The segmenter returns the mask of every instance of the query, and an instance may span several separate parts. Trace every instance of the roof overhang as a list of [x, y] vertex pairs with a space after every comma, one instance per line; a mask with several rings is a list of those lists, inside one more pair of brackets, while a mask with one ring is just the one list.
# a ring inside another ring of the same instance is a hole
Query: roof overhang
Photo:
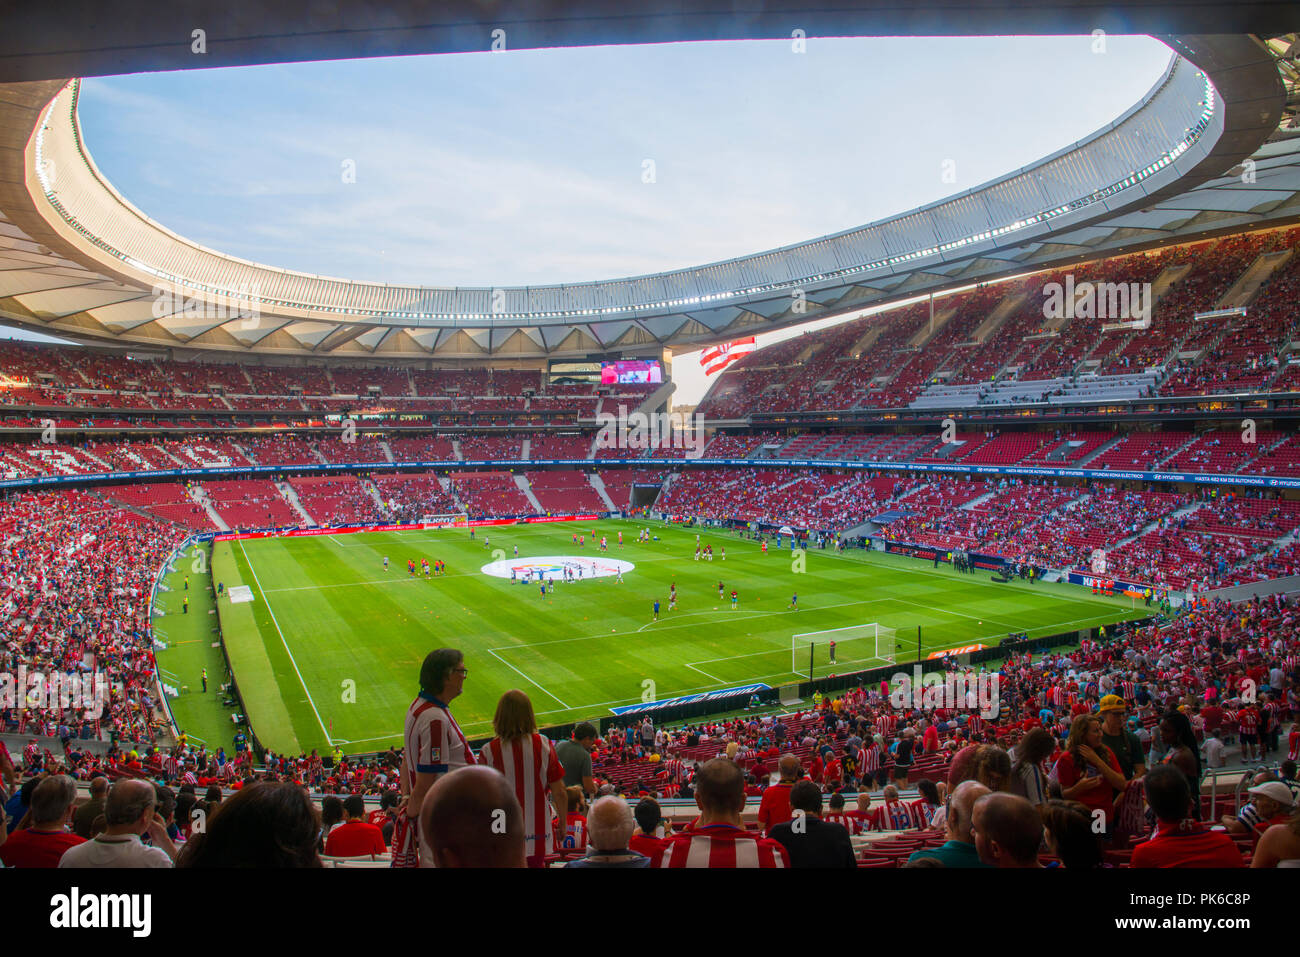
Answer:
[[236, 259], [177, 236], [131, 205], [98, 170], [82, 137], [77, 115], [77, 82], [56, 80], [9, 84], [0, 93], [0, 315], [12, 322], [80, 340], [173, 350], [385, 360], [528, 360], [680, 350], [1098, 255], [1241, 228], [1288, 222], [1300, 217], [1300, 143], [1286, 138], [1271, 143], [1287, 101], [1275, 51], [1254, 36], [1163, 37], [1173, 52], [1167, 72], [1142, 99], [1114, 122], [1052, 156], [969, 191], [882, 221], [802, 243], [690, 269], [604, 282], [535, 287], [455, 288], [374, 284], [307, 275]]

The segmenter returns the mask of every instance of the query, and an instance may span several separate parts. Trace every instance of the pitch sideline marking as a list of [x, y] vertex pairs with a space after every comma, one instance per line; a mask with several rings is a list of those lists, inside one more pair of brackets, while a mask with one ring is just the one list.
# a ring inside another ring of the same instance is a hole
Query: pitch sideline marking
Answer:
[[303, 678], [276, 618], [258, 578], [255, 570], [243, 546], [244, 541], [240, 540], [241, 551], [258, 588], [262, 593], [264, 603], [281, 639], [284, 648], [290, 659], [291, 663], [316, 717], [327, 742], [331, 740], [331, 736], [325, 725]]
[[683, 663], [685, 667], [689, 668], [698, 672], [706, 677], [711, 679], [715, 682], [720, 684], [725, 683], [722, 679], [719, 679], [715, 676], [689, 663]]
[[566, 709], [571, 708], [564, 701], [556, 696], [534, 679], [499, 656], [491, 649], [487, 649], [490, 654], [503, 664], [510, 668], [526, 680], [551, 697]]

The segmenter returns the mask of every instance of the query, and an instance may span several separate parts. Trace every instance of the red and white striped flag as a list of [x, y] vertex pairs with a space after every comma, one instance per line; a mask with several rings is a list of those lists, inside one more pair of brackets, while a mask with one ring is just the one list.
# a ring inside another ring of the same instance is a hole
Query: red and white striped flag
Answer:
[[752, 336], [721, 344], [706, 349], [701, 353], [700, 362], [705, 369], [706, 375], [711, 375], [722, 370], [729, 364], [742, 356], [755, 351], [756, 347], [755, 337]]

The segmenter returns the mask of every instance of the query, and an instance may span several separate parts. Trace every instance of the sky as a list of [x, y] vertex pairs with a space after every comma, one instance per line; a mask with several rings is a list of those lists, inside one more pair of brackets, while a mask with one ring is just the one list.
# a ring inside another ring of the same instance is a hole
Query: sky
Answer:
[[[808, 39], [802, 54], [787, 40], [519, 51], [297, 64], [86, 79], [79, 115], [87, 145], [99, 168], [124, 196], [159, 223], [197, 242], [242, 258], [314, 274], [372, 281], [447, 286], [507, 286], [608, 279], [699, 265], [849, 229], [972, 188], [1068, 145], [1118, 117], [1160, 78], [1169, 50], [1151, 38], [1110, 36], [1100, 45], [1093, 37]], [[680, 393], [700, 391], [683, 379], [688, 355], [673, 361]]]

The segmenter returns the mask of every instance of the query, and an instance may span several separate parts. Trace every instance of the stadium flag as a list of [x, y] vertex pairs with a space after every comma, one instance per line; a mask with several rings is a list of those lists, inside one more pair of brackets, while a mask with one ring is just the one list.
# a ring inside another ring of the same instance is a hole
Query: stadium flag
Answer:
[[707, 348], [703, 351], [700, 358], [700, 363], [705, 369], [706, 377], [722, 370], [729, 364], [742, 356], [755, 351], [756, 347], [755, 337], [751, 336]]

